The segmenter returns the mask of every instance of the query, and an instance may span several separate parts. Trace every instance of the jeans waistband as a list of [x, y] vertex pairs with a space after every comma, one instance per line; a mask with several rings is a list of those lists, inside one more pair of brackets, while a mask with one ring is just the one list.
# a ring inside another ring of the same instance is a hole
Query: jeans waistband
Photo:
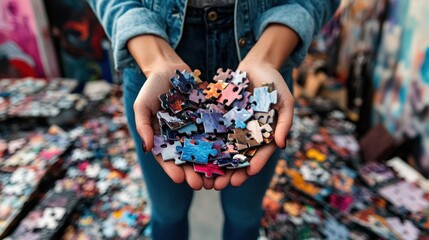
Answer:
[[229, 6], [221, 6], [202, 8], [187, 7], [185, 22], [187, 24], [204, 26], [208, 29], [224, 28], [233, 27], [234, 23], [234, 5]]

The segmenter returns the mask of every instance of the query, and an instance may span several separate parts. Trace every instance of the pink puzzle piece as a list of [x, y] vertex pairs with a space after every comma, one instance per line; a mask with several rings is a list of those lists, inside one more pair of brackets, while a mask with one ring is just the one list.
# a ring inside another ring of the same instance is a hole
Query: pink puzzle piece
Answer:
[[222, 91], [221, 95], [217, 100], [218, 102], [226, 105], [229, 106], [236, 100], [241, 100], [243, 96], [241, 94], [243, 87], [238, 86], [231, 83]]
[[218, 175], [222, 176], [225, 175], [225, 172], [217, 165], [211, 162], [210, 162], [206, 165], [198, 164], [194, 164], [194, 170], [195, 172], [204, 173], [205, 175], [205, 177], [210, 178], [214, 177], [214, 175]]
[[226, 82], [228, 80], [232, 78], [232, 74], [231, 76], [232, 70], [230, 69], [228, 69], [225, 71], [224, 72], [222, 68], [219, 68], [217, 71], [217, 76], [216, 74], [213, 78], [213, 80], [217, 82], [218, 81], [222, 81]]

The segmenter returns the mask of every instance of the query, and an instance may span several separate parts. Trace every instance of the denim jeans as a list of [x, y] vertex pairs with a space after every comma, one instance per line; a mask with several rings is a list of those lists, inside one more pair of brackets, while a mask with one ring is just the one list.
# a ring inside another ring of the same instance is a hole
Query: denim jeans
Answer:
[[[188, 239], [188, 211], [192, 201], [193, 191], [186, 183], [176, 184], [168, 177], [156, 161], [151, 153], [144, 154], [141, 148], [141, 139], [136, 130], [133, 105], [138, 93], [146, 78], [139, 69], [127, 68], [123, 71], [124, 89], [124, 99], [128, 123], [131, 134], [136, 144], [139, 162], [142, 168], [151, 202], [152, 218], [150, 226], [153, 240], [163, 239]], [[211, 79], [219, 67], [235, 69], [238, 65], [238, 61], [234, 42], [233, 15], [233, 7], [217, 7], [205, 9], [195, 9], [189, 8], [187, 12], [183, 36], [176, 50], [183, 60], [193, 69], [197, 68], [202, 71], [201, 79]], [[221, 200], [224, 216], [223, 239], [257, 239], [262, 213], [262, 199], [272, 177], [277, 160], [279, 150], [266, 164], [259, 174], [251, 177], [240, 187], [229, 186], [221, 191]], [[209, 21], [208, 15], [210, 11], [215, 11], [217, 15], [215, 20], [212, 15]]]

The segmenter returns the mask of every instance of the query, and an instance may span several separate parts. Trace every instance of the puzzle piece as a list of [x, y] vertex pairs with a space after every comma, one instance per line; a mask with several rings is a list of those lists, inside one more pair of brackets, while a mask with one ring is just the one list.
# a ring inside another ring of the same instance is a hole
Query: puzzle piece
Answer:
[[213, 142], [213, 148], [215, 148], [216, 149], [218, 153], [217, 154], [213, 159], [222, 159], [231, 158], [231, 156], [229, 152], [228, 153], [228, 149], [223, 140], [217, 140]]
[[247, 91], [245, 91], [242, 93], [242, 97], [243, 96], [241, 100], [236, 100], [232, 103], [232, 107], [236, 107], [240, 109], [246, 109], [248, 108], [249, 98], [251, 95], [251, 93]]
[[181, 158], [182, 161], [187, 161], [195, 163], [203, 164], [207, 164], [209, 156], [215, 157], [217, 154], [217, 150], [212, 148], [213, 147], [213, 143], [203, 141], [199, 140], [184, 139], [184, 146], [177, 146], [176, 149], [177, 151], [182, 153]]
[[401, 219], [396, 217], [391, 217], [393, 218], [387, 218], [387, 223], [392, 231], [400, 238], [398, 239], [419, 239], [420, 230], [410, 221], [408, 220], [401, 221]]
[[272, 104], [276, 104], [277, 102], [277, 92], [275, 89], [273, 92], [269, 93], [268, 91], [268, 87], [258, 87], [260, 88], [255, 88], [253, 94], [249, 99], [252, 105], [252, 109], [256, 112], [268, 112], [270, 109], [270, 105]]
[[193, 77], [196, 84], [201, 84], [203, 81], [200, 79], [201, 71], [197, 69], [196, 69], [191, 73], [189, 74]]
[[248, 148], [252, 148], [261, 145], [254, 139], [253, 139], [251, 134], [249, 130], [245, 129], [233, 129], [233, 133], [228, 134], [228, 140], [232, 142], [235, 142], [235, 146], [237, 147], [238, 151], [244, 150]]
[[176, 70], [175, 72], [177, 76], [175, 76], [171, 77], [170, 81], [174, 88], [178, 90], [183, 93], [190, 93], [190, 92], [196, 85], [196, 80], [190, 74], [190, 73], [185, 70], [184, 69], [181, 73], [179, 70]]
[[379, 190], [379, 194], [385, 198], [392, 203], [395, 207], [399, 208], [403, 207], [412, 213], [415, 213], [423, 210], [429, 207], [429, 201], [425, 199], [425, 194], [423, 190], [412, 184], [404, 181], [398, 183], [384, 187]]
[[191, 136], [193, 132], [194, 133], [195, 133], [199, 130], [198, 129], [196, 124], [191, 124], [189, 125], [188, 125], [182, 128], [178, 129], [178, 133], [182, 134], [186, 134], [187, 136]]
[[238, 166], [240, 164], [239, 160], [230, 158], [226, 158], [228, 159], [219, 159], [215, 161], [215, 165], [216, 164], [220, 167], [234, 166]]
[[326, 237], [326, 239], [333, 240], [349, 239], [349, 232], [348, 228], [344, 225], [340, 223], [335, 219], [333, 217], [329, 217], [329, 218], [325, 220], [325, 224], [323, 228], [322, 227], [322, 232]]
[[[239, 109], [236, 107], [230, 110], [230, 111], [223, 115], [223, 117], [225, 121], [225, 126], [228, 128], [233, 124], [237, 125], [237, 123], [239, 124], [244, 123], [252, 117], [252, 116], [247, 110], [243, 109]], [[244, 128], [247, 126], [244, 124], [245, 125], [243, 128]], [[242, 128], [242, 127], [238, 127], [241, 128]]]
[[259, 121], [259, 123], [263, 125], [264, 124], [272, 124], [274, 120], [275, 114], [275, 110], [273, 109], [271, 109], [268, 113], [264, 112], [257, 112], [254, 114], [254, 118]]
[[58, 227], [58, 222], [64, 217], [65, 213], [65, 208], [58, 207], [54, 207], [52, 208], [48, 208], [44, 209], [43, 216], [39, 221], [38, 224], [38, 228], [43, 229], [47, 228], [52, 230]]
[[185, 97], [174, 89], [170, 89], [168, 93], [160, 95], [159, 97], [161, 104], [161, 105], [164, 110], [169, 110], [173, 113], [175, 114], [180, 112], [190, 107]]
[[219, 104], [208, 104], [207, 107], [208, 110], [209, 108], [209, 111], [214, 112], [216, 112], [224, 114], [228, 111], [226, 109]]
[[218, 99], [222, 92], [229, 84], [221, 80], [220, 80], [215, 83], [210, 83], [207, 87], [203, 92], [205, 95], [206, 99]]
[[247, 78], [247, 74], [248, 73], [244, 72], [238, 71], [240, 72], [233, 72], [231, 73], [232, 79], [231, 78], [230, 82], [236, 85], [239, 85], [243, 83], [243, 81]]
[[248, 159], [245, 155], [241, 154], [237, 154], [232, 157], [234, 158], [232, 159], [237, 160], [241, 163], [247, 161]]
[[247, 125], [246, 124], [245, 122], [239, 120], [235, 122], [235, 126], [236, 128], [245, 129]]
[[262, 83], [262, 87], [268, 87], [268, 92], [270, 93], [275, 90], [275, 87], [273, 82], [269, 83], [266, 82]]
[[214, 175], [221, 175], [221, 176], [225, 175], [225, 173], [219, 166], [212, 163], [208, 163], [207, 165], [198, 164], [194, 164], [194, 170], [195, 172], [204, 173], [205, 175], [205, 177], [210, 178], [214, 177]]
[[98, 177], [98, 173], [99, 174], [101, 170], [101, 166], [98, 164], [94, 164], [92, 165], [88, 165], [86, 169], [85, 170], [85, 174], [90, 178], [94, 178]]
[[235, 169], [242, 168], [250, 166], [250, 163], [247, 161], [243, 161], [245, 162], [242, 162], [235, 166], [227, 166], [227, 169]]
[[214, 76], [213, 79], [216, 83], [217, 82], [221, 81], [226, 82], [232, 78], [232, 74], [231, 76], [232, 70], [230, 69], [228, 69], [225, 71], [224, 72], [222, 68], [219, 68], [217, 71], [217, 75]]
[[252, 148], [254, 149], [247, 149], [244, 153], [245, 156], [252, 157], [256, 154], [257, 150], [257, 148]]
[[160, 127], [161, 135], [165, 137], [168, 140], [177, 140], [181, 137], [178, 136], [178, 132], [173, 130], [162, 120], [159, 121]]
[[[162, 121], [162, 122], [166, 123], [168, 127], [172, 130], [177, 130], [184, 127], [185, 126], [186, 126], [193, 122], [192, 121], [191, 117], [186, 113], [184, 113], [180, 115], [173, 115], [173, 116], [169, 113], [165, 111], [158, 111], [157, 116], [160, 122]], [[182, 117], [177, 117], [180, 116]]]
[[205, 102], [206, 100], [206, 96], [204, 94], [204, 89], [192, 89], [190, 94], [189, 96], [189, 100], [195, 103], [200, 104]]
[[167, 141], [161, 136], [154, 136], [154, 143], [153, 152], [158, 155], [160, 153], [164, 161], [175, 160], [176, 165], [177, 164], [183, 164], [186, 162], [181, 160], [181, 155], [177, 151], [177, 147], [181, 147], [182, 146], [180, 142], [181, 141], [175, 141], [169, 140], [171, 141]]
[[247, 128], [250, 132], [254, 140], [255, 139], [258, 143], [262, 143], [264, 141], [264, 137], [269, 137], [271, 132], [273, 131], [273, 130], [269, 124], [266, 124], [262, 126], [260, 126], [258, 120], [252, 120], [247, 123]]
[[218, 102], [223, 104], [227, 106], [231, 106], [231, 105], [235, 100], [239, 100], [242, 99], [241, 90], [242, 92], [243, 87], [238, 86], [231, 83], [222, 91], [221, 96], [217, 98], [217, 100]]
[[201, 118], [196, 120], [198, 124], [204, 123], [203, 124], [205, 133], [224, 133], [228, 130], [227, 129], [225, 125], [225, 121], [221, 113], [213, 112], [201, 112]]

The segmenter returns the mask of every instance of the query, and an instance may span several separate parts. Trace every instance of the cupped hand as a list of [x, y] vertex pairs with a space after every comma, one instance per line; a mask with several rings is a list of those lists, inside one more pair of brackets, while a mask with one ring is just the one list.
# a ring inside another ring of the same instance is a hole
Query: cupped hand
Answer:
[[[172, 88], [169, 79], [173, 76], [176, 69], [190, 71], [189, 66], [182, 62], [168, 62], [162, 61], [151, 66], [152, 71], [144, 71], [147, 77], [146, 81], [140, 90], [134, 104], [135, 119], [137, 130], [144, 143], [142, 147], [145, 152], [150, 151], [154, 145], [154, 134], [160, 134], [159, 123], [156, 114], [161, 108], [159, 99], [159, 95], [166, 93]], [[195, 190], [200, 190], [203, 186], [207, 189], [213, 188], [214, 180], [202, 177], [202, 176], [194, 171], [191, 164], [177, 165], [172, 161], [163, 161], [161, 155], [153, 155], [168, 176], [176, 183], [181, 183], [185, 181]]]
[[220, 190], [226, 187], [229, 183], [233, 186], [240, 186], [251, 176], [260, 172], [275, 151], [277, 147], [284, 148], [286, 147], [286, 138], [292, 124], [294, 105], [294, 99], [284, 79], [277, 69], [268, 63], [252, 61], [254, 62], [242, 62], [238, 67], [237, 71], [247, 72], [247, 76], [250, 82], [249, 88], [252, 93], [254, 88], [261, 87], [263, 83], [274, 83], [275, 89], [278, 93], [277, 103], [271, 107], [276, 110], [277, 118], [274, 129], [274, 141], [267, 145], [258, 148], [257, 152], [250, 162], [250, 167], [233, 170], [227, 170], [225, 176], [220, 176], [215, 179], [214, 183], [214, 187], [216, 190]]

